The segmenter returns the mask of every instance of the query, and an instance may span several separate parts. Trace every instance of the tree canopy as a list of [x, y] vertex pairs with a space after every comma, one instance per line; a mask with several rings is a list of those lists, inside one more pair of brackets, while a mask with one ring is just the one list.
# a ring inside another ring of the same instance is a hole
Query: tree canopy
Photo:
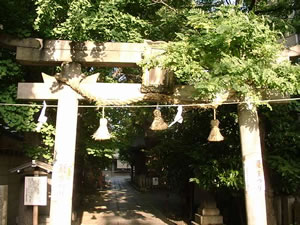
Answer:
[[254, 99], [261, 99], [262, 91], [266, 90], [284, 93], [297, 94], [300, 90], [300, 74], [299, 67], [291, 65], [289, 61], [277, 62], [283, 48], [283, 44], [279, 43], [280, 33], [269, 26], [267, 20], [263, 17], [258, 16], [251, 12], [246, 14], [238, 8], [225, 6], [227, 7], [216, 8], [212, 13], [197, 9], [190, 10], [187, 16], [186, 27], [182, 33], [177, 33], [177, 37], [176, 41], [167, 44], [166, 51], [161, 57], [153, 56], [154, 62], [150, 61], [149, 66], [158, 65], [172, 70], [180, 81], [185, 82], [196, 87], [200, 96], [214, 95], [229, 90], [233, 90], [240, 96], [242, 100], [246, 97], [250, 97]]

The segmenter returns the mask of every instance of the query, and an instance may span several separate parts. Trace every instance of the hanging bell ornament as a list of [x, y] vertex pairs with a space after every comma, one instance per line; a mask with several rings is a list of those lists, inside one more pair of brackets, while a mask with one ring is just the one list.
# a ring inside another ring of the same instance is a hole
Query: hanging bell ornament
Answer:
[[161, 116], [161, 113], [159, 109], [155, 109], [153, 113], [154, 115], [154, 119], [150, 127], [151, 130], [164, 130], [168, 128], [168, 125], [166, 124]]
[[214, 120], [211, 120], [211, 128], [212, 128], [208, 138], [208, 141], [212, 142], [216, 142], [223, 141], [224, 139], [224, 138], [220, 132], [219, 125], [220, 124], [219, 120], [216, 119], [216, 110], [214, 107]]
[[212, 120], [211, 122], [211, 126], [212, 128], [208, 138], [208, 141], [215, 142], [223, 141], [224, 139], [224, 138], [220, 132], [219, 125], [219, 120], [215, 119], [217, 120]]
[[97, 130], [92, 136], [93, 139], [96, 140], [107, 140], [111, 138], [111, 136], [108, 130], [107, 125], [108, 122], [106, 118], [104, 118], [104, 106], [102, 109], [102, 118], [100, 120], [100, 126]]
[[101, 118], [100, 121], [100, 126], [97, 130], [92, 136], [94, 140], [107, 140], [111, 138], [110, 134], [107, 127], [107, 122], [108, 122], [106, 118]]

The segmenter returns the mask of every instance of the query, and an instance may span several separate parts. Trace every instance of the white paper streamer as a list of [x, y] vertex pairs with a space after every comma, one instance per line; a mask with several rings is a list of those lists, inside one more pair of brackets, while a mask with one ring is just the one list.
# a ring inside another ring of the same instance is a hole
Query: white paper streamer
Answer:
[[38, 123], [36, 129], [36, 130], [38, 133], [45, 122], [46, 124], [47, 118], [45, 115], [46, 110], [47, 106], [47, 105], [45, 101], [43, 101], [43, 107], [41, 111], [40, 115], [38, 119]]
[[183, 122], [182, 111], [183, 111], [183, 107], [181, 105], [177, 107], [177, 113], [173, 121], [168, 127], [170, 127], [176, 123], [176, 122], [181, 123]]

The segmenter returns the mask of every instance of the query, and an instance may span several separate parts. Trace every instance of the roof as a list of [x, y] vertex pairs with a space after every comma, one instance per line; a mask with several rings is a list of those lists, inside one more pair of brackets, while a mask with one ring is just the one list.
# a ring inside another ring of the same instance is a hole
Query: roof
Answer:
[[52, 172], [52, 165], [50, 165], [46, 163], [36, 160], [32, 160], [32, 161], [25, 163], [17, 167], [13, 168], [9, 170], [11, 173], [15, 173], [15, 172], [19, 173], [23, 170], [27, 168], [39, 168], [44, 170], [48, 173]]
[[285, 37], [285, 43], [286, 47], [292, 47], [300, 44], [300, 34], [294, 34], [292, 35], [291, 35], [287, 37]]

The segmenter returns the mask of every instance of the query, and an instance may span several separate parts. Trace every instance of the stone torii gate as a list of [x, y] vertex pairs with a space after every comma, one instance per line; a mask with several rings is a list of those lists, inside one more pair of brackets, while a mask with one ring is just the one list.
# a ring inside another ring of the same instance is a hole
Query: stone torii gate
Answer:
[[[143, 84], [120, 84], [96, 83], [97, 74], [84, 79], [81, 73], [81, 65], [90, 66], [108, 66], [117, 67], [134, 66], [141, 61], [143, 54], [150, 54], [158, 50], [155, 43], [150, 42], [140, 43], [96, 43], [92, 42], [76, 43], [69, 41], [45, 41], [37, 39], [10, 40], [2, 38], [2, 43], [17, 47], [16, 59], [26, 65], [62, 65], [62, 71], [59, 75], [59, 79], [71, 84], [79, 85], [80, 90], [86, 90], [97, 99], [106, 102], [127, 102], [148, 100], [157, 101], [168, 101], [176, 104], [201, 103], [191, 98], [194, 89], [190, 86], [175, 86], [171, 95], [162, 94], [144, 93], [140, 90], [151, 91], [154, 86], [167, 87], [167, 89], [162, 88], [162, 92], [168, 92], [172, 86], [172, 79], [166, 79], [166, 74], [158, 68], [143, 73]], [[84, 98], [67, 85], [57, 82], [55, 78], [43, 74], [44, 83], [19, 83], [18, 90], [18, 98], [35, 100], [58, 99], [55, 145], [55, 155], [53, 167], [51, 202], [50, 216], [52, 225], [71, 225], [72, 197], [74, 165], [78, 101]], [[245, 191], [248, 225], [267, 225], [265, 194], [265, 184], [262, 161], [260, 140], [257, 111], [254, 105], [251, 110], [246, 104], [239, 104], [238, 109], [239, 121], [245, 178]], [[234, 98], [232, 93], [224, 93], [221, 102], [232, 101]]]
[[[66, 41], [47, 41], [41, 50], [38, 47], [39, 43], [31, 39], [23, 42], [23, 46], [17, 48], [17, 54], [16, 58], [22, 63], [28, 65], [57, 65], [62, 64], [61, 73], [55, 75], [59, 80], [69, 84], [70, 86], [59, 82], [52, 76], [42, 74], [45, 83], [19, 83], [17, 96], [19, 99], [42, 100], [58, 100], [58, 105], [56, 125], [55, 148], [54, 147], [55, 156], [53, 165], [50, 216], [51, 224], [56, 225], [60, 224], [65, 225], [71, 224], [73, 180], [77, 121], [78, 103], [83, 97], [71, 88], [75, 86], [79, 89], [84, 92], [84, 90], [105, 104], [117, 103], [122, 104], [144, 100], [161, 101], [170, 101], [178, 103], [191, 103], [195, 101], [189, 97], [193, 91], [193, 87], [179, 86], [174, 87], [174, 96], [171, 98], [164, 94], [150, 94], [141, 92], [142, 84], [136, 84], [120, 83], [116, 84], [102, 83], [96, 83], [99, 74], [92, 75], [85, 78], [81, 71], [81, 64], [92, 66], [136, 66], [136, 63], [140, 61], [144, 52], [151, 50], [148, 44], [108, 43], [99, 45], [91, 42], [74, 46], [72, 42]], [[164, 72], [159, 69], [155, 69], [146, 73], [147, 80], [155, 84], [164, 84]], [[142, 88], [154, 88], [148, 83]], [[30, 42], [27, 47], [26, 41]], [[167, 85], [161, 85], [162, 88]]]

